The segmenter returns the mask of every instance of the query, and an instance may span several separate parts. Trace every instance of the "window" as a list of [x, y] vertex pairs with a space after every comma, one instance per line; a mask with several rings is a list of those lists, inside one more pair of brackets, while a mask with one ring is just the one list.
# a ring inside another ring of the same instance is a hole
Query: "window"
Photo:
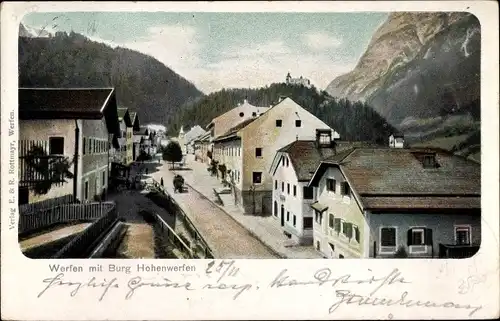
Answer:
[[283, 155], [281, 159], [282, 162], [282, 166], [285, 166], [285, 158]]
[[322, 145], [329, 145], [331, 142], [331, 138], [330, 134], [323, 133], [319, 135], [319, 143]]
[[340, 218], [334, 218], [334, 230], [337, 232], [341, 232], [342, 225], [340, 224], [342, 223]]
[[262, 172], [253, 172], [253, 182], [254, 184], [258, 184], [262, 183]]
[[331, 213], [329, 213], [329, 223], [328, 227], [333, 229], [334, 227], [334, 215]]
[[262, 157], [262, 148], [256, 148], [255, 151], [255, 156], [258, 157]]
[[88, 150], [89, 152], [87, 153], [92, 154], [92, 150], [93, 150], [92, 148], [93, 140], [92, 138], [88, 138], [89, 144], [89, 150]]
[[423, 159], [423, 164], [424, 168], [435, 168], [436, 166], [435, 156], [433, 155], [425, 155]]
[[350, 196], [351, 193], [350, 188], [350, 187], [347, 182], [343, 182], [341, 186], [342, 188], [342, 190], [341, 194], [345, 196]]
[[317, 211], [315, 211], [315, 219], [316, 223], [321, 225], [322, 221], [322, 213], [321, 213]]
[[289, 196], [290, 192], [290, 185], [291, 184], [287, 183], [287, 193]]
[[239, 146], [238, 151], [238, 155], [239, 157], [241, 153], [241, 149]]
[[360, 241], [360, 231], [358, 226], [353, 224], [352, 223], [353, 236], [355, 240], [355, 241], [359, 243]]
[[282, 192], [284, 192], [284, 188], [285, 184], [286, 183], [282, 182], [281, 187]]
[[469, 226], [455, 226], [455, 241], [456, 245], [470, 245], [471, 243], [471, 227]]
[[85, 185], [84, 190], [84, 199], [87, 200], [88, 200], [89, 189], [89, 185], [88, 181], [86, 181], [84, 187]]
[[352, 224], [348, 222], [343, 221], [342, 224], [343, 233], [348, 239], [352, 238]]
[[291, 212], [287, 211], [286, 218], [287, 221], [290, 221], [290, 213]]
[[105, 185], [106, 177], [106, 172], [105, 169], [102, 173], [102, 183], [103, 187]]
[[242, 113], [241, 111], [239, 114], [240, 117], [243, 117], [244, 115], [243, 111]]
[[290, 159], [286, 158], [286, 166], [289, 167], [289, 160]]
[[253, 112], [252, 115], [254, 117], [257, 115], [256, 112]]
[[396, 228], [394, 227], [382, 227], [380, 230], [380, 242], [382, 247], [394, 247], [394, 251], [395, 250], [396, 244]]
[[99, 152], [97, 151], [98, 141], [96, 140], [94, 140], [94, 145], [93, 143], [94, 147], [93, 152], [95, 153]]
[[304, 186], [303, 189], [303, 198], [306, 199], [313, 199], [314, 197], [314, 192], [313, 187]]
[[277, 217], [278, 215], [278, 205], [276, 201], [274, 203], [274, 216]]
[[297, 186], [295, 185], [293, 185], [293, 196], [296, 196], [297, 194]]
[[344, 259], [344, 255], [340, 254], [339, 255], [339, 259]]
[[87, 138], [84, 137], [83, 140], [83, 153], [85, 156], [86, 152], [86, 146]]
[[293, 215], [293, 225], [295, 228], [296, 224], [296, 215]]
[[28, 204], [29, 202], [29, 189], [26, 187], [19, 187], [18, 192], [19, 201], [18, 199], [18, 205]]
[[275, 190], [277, 190], [278, 186], [278, 182], [279, 181], [275, 180]]
[[320, 251], [320, 243], [318, 240], [316, 243], [316, 250]]
[[295, 126], [297, 127], [301, 127], [301, 120], [295, 120]]
[[64, 137], [50, 137], [49, 140], [49, 154], [52, 155], [64, 155]]
[[282, 121], [283, 120], [280, 119], [276, 120], [276, 127], [282, 127]]
[[303, 218], [303, 228], [306, 229], [312, 229], [313, 225], [313, 221], [312, 217], [305, 217], [307, 218]]
[[335, 193], [336, 189], [336, 180], [334, 179], [329, 179], [331, 178], [327, 179], [326, 184], [327, 190]]
[[409, 245], [424, 245], [424, 230], [419, 228], [420, 229], [411, 229], [409, 242], [410, 241]]

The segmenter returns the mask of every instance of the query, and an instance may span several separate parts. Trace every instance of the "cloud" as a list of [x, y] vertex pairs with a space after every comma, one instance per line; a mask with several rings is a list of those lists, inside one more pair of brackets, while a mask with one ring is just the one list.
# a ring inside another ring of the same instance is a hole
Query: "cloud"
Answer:
[[303, 41], [310, 49], [319, 51], [338, 47], [342, 45], [342, 40], [321, 32], [310, 32], [303, 35], [302, 38]]
[[[289, 72], [295, 77], [302, 76], [311, 80], [312, 84], [323, 90], [337, 76], [352, 70], [353, 64], [333, 60], [323, 52], [319, 51], [304, 52], [287, 46], [283, 39], [278, 39], [225, 48], [218, 48], [214, 62], [205, 61], [202, 57], [207, 49], [204, 45], [196, 28], [186, 25], [177, 24], [175, 25], [162, 25], [150, 27], [146, 35], [135, 40], [123, 43], [118, 43], [111, 40], [103, 39], [95, 34], [85, 36], [94, 41], [104, 43], [113, 47], [120, 46], [147, 54], [157, 59], [183, 77], [192, 82], [203, 92], [208, 93], [225, 88], [254, 88], [285, 81], [285, 76]], [[305, 39], [314, 40], [310, 43], [318, 47], [317, 39], [326, 39], [310, 33]], [[329, 40], [329, 45], [335, 44]]]

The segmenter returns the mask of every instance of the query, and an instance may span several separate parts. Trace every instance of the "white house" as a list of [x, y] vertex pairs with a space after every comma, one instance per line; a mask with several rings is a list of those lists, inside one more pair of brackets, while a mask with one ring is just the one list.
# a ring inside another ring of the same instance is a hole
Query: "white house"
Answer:
[[243, 209], [245, 213], [262, 214], [272, 215], [272, 201], [273, 177], [269, 172], [277, 150], [296, 140], [316, 140], [316, 129], [330, 130], [332, 138], [339, 138], [338, 134], [322, 121], [297, 104], [292, 99], [286, 98], [259, 116], [239, 124], [220, 137], [214, 139], [214, 158], [219, 161], [219, 165], [224, 165], [234, 173], [231, 177], [235, 177], [234, 191], [237, 202]]
[[[113, 88], [96, 89], [50, 88], [20, 88], [19, 96], [19, 203], [22, 204], [48, 200], [71, 195], [81, 201], [89, 201], [105, 195], [108, 187], [109, 161], [108, 147], [113, 144], [113, 137], [120, 136], [115, 92]], [[73, 178], [55, 177], [51, 169], [57, 159], [67, 159], [70, 164], [69, 171], [73, 174]], [[36, 146], [41, 153], [35, 155]], [[45, 191], [39, 194], [40, 189]]]
[[273, 216], [283, 229], [285, 234], [297, 243], [303, 245], [313, 245], [313, 210], [311, 206], [315, 199], [314, 188], [309, 186], [309, 182], [321, 161], [355, 146], [368, 146], [375, 145], [368, 142], [348, 142], [331, 139], [331, 130], [317, 130], [316, 140], [297, 140], [278, 150], [272, 164], [270, 172], [273, 176], [274, 183], [273, 192]]
[[316, 171], [309, 185], [317, 189], [317, 201], [312, 206], [315, 211], [314, 234], [314, 246], [328, 258], [394, 257], [404, 252], [411, 257], [429, 258], [434, 257], [469, 257], [478, 250], [481, 237], [480, 165], [468, 159], [438, 149], [395, 149], [387, 148], [355, 148], [335, 155], [323, 161]]
[[224, 134], [232, 128], [243, 122], [254, 118], [259, 116], [267, 111], [270, 107], [261, 107], [255, 106], [251, 104], [245, 99], [243, 103], [232, 109], [213, 119], [207, 126], [208, 131], [210, 131], [212, 138], [216, 138]]
[[[307, 186], [315, 170], [322, 160], [334, 154], [333, 142], [326, 144], [320, 144], [319, 139], [315, 141], [297, 140], [278, 150], [270, 170], [272, 176], [274, 181], [273, 190], [273, 217], [277, 220], [287, 236], [293, 240], [298, 244], [305, 245], [309, 245], [313, 243], [313, 212], [311, 205], [314, 201], [314, 188]], [[327, 135], [331, 135], [331, 130], [326, 130]], [[320, 136], [318, 132], [318, 139]]]

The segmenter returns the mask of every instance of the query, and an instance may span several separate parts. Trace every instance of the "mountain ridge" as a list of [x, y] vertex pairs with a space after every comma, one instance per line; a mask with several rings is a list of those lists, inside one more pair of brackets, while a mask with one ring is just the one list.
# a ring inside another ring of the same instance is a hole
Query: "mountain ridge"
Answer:
[[152, 122], [166, 124], [178, 111], [185, 103], [204, 95], [196, 86], [156, 59], [150, 56], [130, 49], [119, 47], [113, 48], [105, 44], [93, 41], [81, 34], [60, 32], [46, 37], [39, 37], [20, 23], [19, 34], [19, 87], [59, 87], [64, 88], [77, 87], [115, 87], [117, 94], [118, 104], [122, 107], [127, 107], [137, 112], [142, 123], [148, 123]]
[[[438, 105], [447, 100], [447, 96], [454, 95], [464, 87], [470, 92], [456, 99], [455, 105], [466, 105], [479, 98], [479, 86], [480, 27], [477, 18], [471, 14], [454, 12], [448, 13], [434, 13], [391, 13], [386, 21], [375, 32], [366, 50], [352, 71], [336, 78], [327, 86], [326, 91], [331, 95], [348, 99], [365, 101], [373, 107], [392, 124], [397, 126], [408, 117], [434, 117], [440, 114]], [[472, 75], [470, 81], [464, 78], [462, 67]], [[432, 101], [426, 101], [428, 97]]]

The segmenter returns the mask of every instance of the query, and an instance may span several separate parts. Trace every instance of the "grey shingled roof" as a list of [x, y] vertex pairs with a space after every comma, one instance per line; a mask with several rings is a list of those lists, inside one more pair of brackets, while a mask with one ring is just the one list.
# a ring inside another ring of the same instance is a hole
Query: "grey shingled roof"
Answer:
[[[406, 149], [388, 148], [355, 148], [331, 157], [323, 161], [310, 185], [316, 186], [319, 178], [323, 175], [327, 167], [334, 164], [340, 167], [351, 187], [357, 194], [364, 209], [375, 210], [383, 210], [392, 209], [401, 210], [422, 209], [437, 210], [470, 209], [480, 209], [481, 179], [480, 164], [444, 150], [431, 148], [410, 148]], [[434, 154], [438, 165], [436, 168], [424, 168], [422, 163], [417, 156], [426, 153]]]

